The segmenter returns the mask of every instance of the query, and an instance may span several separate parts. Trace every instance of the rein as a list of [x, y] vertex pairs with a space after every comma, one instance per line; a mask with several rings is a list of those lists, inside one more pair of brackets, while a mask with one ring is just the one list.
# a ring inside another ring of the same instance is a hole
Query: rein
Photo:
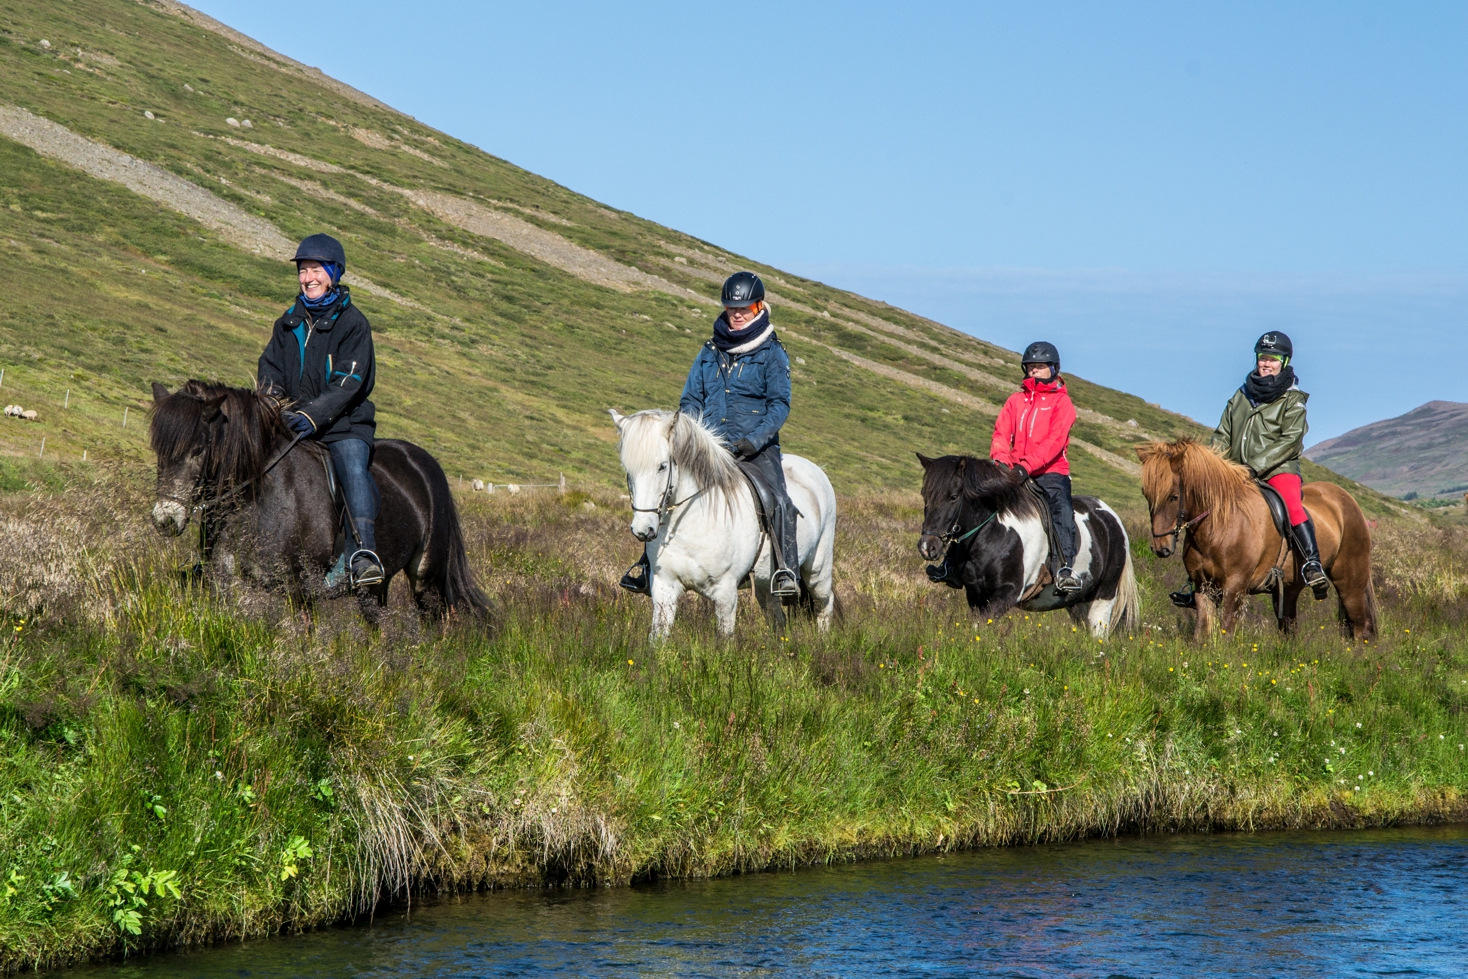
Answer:
[[957, 533], [959, 521], [955, 521], [953, 528], [946, 534], [939, 537], [941, 541], [949, 545], [961, 543], [971, 538], [975, 535], [998, 516], [999, 511], [995, 510], [991, 515], [973, 528], [959, 536], [953, 536]]

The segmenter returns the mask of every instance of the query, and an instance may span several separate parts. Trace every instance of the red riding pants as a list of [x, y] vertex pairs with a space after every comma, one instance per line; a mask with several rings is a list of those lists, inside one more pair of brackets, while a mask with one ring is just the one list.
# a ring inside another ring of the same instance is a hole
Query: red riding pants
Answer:
[[1280, 473], [1265, 480], [1269, 485], [1279, 492], [1286, 505], [1291, 526], [1296, 526], [1305, 522], [1310, 517], [1302, 505], [1302, 480], [1300, 476], [1289, 473]]

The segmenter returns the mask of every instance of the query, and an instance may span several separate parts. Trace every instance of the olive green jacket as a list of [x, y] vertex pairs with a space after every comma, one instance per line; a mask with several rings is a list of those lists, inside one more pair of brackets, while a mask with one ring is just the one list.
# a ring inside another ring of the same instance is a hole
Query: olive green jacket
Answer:
[[1309, 395], [1293, 386], [1273, 402], [1253, 407], [1242, 389], [1237, 390], [1228, 403], [1212, 439], [1212, 444], [1229, 459], [1247, 466], [1262, 480], [1284, 472], [1302, 476], [1299, 460], [1307, 431], [1306, 405]]

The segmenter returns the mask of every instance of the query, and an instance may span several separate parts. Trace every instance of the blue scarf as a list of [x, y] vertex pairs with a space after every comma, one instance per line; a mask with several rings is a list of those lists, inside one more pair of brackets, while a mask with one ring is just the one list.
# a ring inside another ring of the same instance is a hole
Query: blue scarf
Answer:
[[714, 324], [713, 342], [716, 348], [725, 352], [742, 345], [759, 336], [769, 326], [769, 311], [767, 307], [745, 328], [736, 332], [730, 329], [727, 319], [727, 314], [720, 314]]
[[343, 267], [333, 262], [322, 262], [322, 267], [329, 273], [334, 287], [317, 300], [311, 300], [302, 293], [298, 298], [307, 310], [314, 313], [321, 312], [331, 307], [340, 299], [341, 291], [339, 284], [344, 271]]

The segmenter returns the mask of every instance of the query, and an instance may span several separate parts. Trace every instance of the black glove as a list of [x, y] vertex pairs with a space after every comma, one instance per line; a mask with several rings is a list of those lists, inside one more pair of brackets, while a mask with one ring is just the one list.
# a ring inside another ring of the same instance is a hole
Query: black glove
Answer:
[[285, 412], [284, 416], [287, 424], [293, 431], [303, 437], [311, 435], [316, 429], [315, 423], [305, 414], [297, 412]]
[[757, 455], [759, 451], [751, 441], [746, 438], [742, 438], [733, 446], [733, 452], [737, 459], [747, 460], [752, 458]]

